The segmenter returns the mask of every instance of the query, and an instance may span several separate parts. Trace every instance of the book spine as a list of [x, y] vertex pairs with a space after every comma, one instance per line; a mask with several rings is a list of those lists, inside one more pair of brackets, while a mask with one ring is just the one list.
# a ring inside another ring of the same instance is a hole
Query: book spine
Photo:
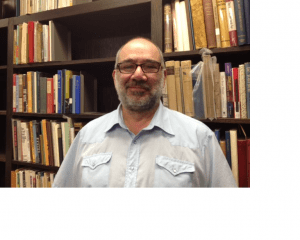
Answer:
[[23, 75], [19, 74], [18, 76], [19, 82], [19, 105], [18, 103], [19, 108], [19, 112], [23, 112]]
[[247, 118], [251, 119], [250, 118], [250, 62], [246, 62], [248, 63], [245, 63], [245, 70], [246, 86], [246, 90], [247, 106]]
[[242, 119], [246, 119], [247, 117], [247, 109], [246, 94], [246, 90], [245, 73], [245, 68], [244, 64], [240, 64], [242, 65], [239, 65], [239, 71], [238, 69], [239, 77], [238, 75], [239, 81], [239, 94], [240, 98], [241, 112], [241, 117]]
[[174, 51], [177, 51], [178, 49], [178, 35], [177, 30], [178, 32], [177, 26], [177, 22], [175, 8], [175, 1], [172, 1], [171, 4], [171, 11], [172, 21], [173, 37], [173, 43]]
[[54, 113], [53, 98], [53, 78], [47, 78], [47, 113]]
[[16, 64], [16, 56], [17, 42], [17, 29], [14, 29], [14, 33], [13, 48], [13, 64]]
[[205, 24], [203, 8], [203, 4], [202, 0], [190, 0], [192, 16], [193, 20], [193, 26], [195, 42], [195, 48], [197, 49], [206, 48], [207, 46], [207, 38], [205, 28]]
[[234, 113], [234, 118], [235, 118], [239, 119], [241, 115], [240, 112], [240, 105], [239, 84], [239, 80], [238, 75], [239, 77], [238, 68], [232, 68], [233, 85], [234, 101], [234, 108], [235, 106]]
[[169, 109], [171, 109], [177, 111], [177, 103], [176, 92], [175, 73], [175, 61], [171, 60], [173, 61], [167, 61], [165, 62], [167, 73], [167, 77], [166, 79], [167, 83], [168, 101], [169, 105]]
[[237, 143], [237, 131], [235, 130], [230, 130], [230, 138], [231, 152], [232, 168], [232, 172], [237, 185], [238, 187], [239, 185], [239, 177], [238, 164], [238, 160]]
[[16, 74], [13, 74], [13, 112], [14, 112], [18, 111], [16, 109], [17, 95], [17, 91], [16, 87], [17, 89], [16, 82]]
[[177, 110], [178, 111], [182, 113], [183, 113], [183, 103], [182, 88], [180, 78], [180, 61], [175, 61], [174, 70], [175, 77], [176, 91]]
[[27, 107], [28, 105], [27, 111], [28, 113], [32, 113], [32, 94], [33, 96], [32, 89], [32, 72], [27, 72], [27, 101], [28, 99]]
[[34, 63], [34, 23], [35, 22], [32, 21], [28, 22], [28, 42], [29, 54], [28, 59], [29, 57], [29, 63]]
[[41, 150], [41, 144], [40, 139], [41, 131], [40, 122], [36, 121], [35, 120], [36, 132], [36, 157], [37, 155], [36, 162], [38, 163], [42, 163]]
[[165, 4], [164, 7], [164, 48], [166, 53], [171, 52], [172, 52], [172, 20], [171, 9], [171, 5], [169, 4]]
[[181, 1], [180, 4], [180, 12], [182, 28], [182, 32], [183, 46], [183, 50], [186, 51], [190, 51], [192, 46], [191, 43], [192, 43], [191, 39], [191, 35], [190, 26], [188, 23], [188, 17], [187, 12], [186, 5], [185, 1]]
[[222, 48], [230, 47], [230, 39], [228, 26], [228, 22], [226, 10], [226, 4], [225, 0], [217, 0], [218, 13], [219, 19], [220, 28], [221, 44]]
[[60, 70], [57, 71], [58, 83], [58, 113], [60, 113], [61, 115], [62, 111], [62, 71]]
[[205, 26], [207, 38], [208, 48], [215, 48], [217, 47], [215, 30], [214, 15], [213, 11], [212, 0], [203, 0], [203, 6], [205, 22]]
[[40, 77], [40, 113], [47, 113], [47, 78], [45, 77]]
[[190, 0], [185, 0], [187, 13], [185, 14], [187, 14], [187, 18], [189, 27], [190, 41], [190, 46], [192, 50], [193, 50], [197, 49], [195, 47], [195, 41], [194, 32], [193, 21], [191, 7]]
[[232, 168], [231, 157], [231, 151], [230, 136], [230, 131], [225, 131], [225, 135], [226, 147], [226, 158], [228, 163], [230, 167], [231, 168]]
[[80, 114], [81, 112], [81, 108], [80, 110], [81, 105], [81, 101], [80, 103], [81, 97], [81, 80], [80, 76], [76, 75], [75, 84], [75, 112], [76, 114]]
[[217, 48], [221, 48], [222, 47], [221, 42], [220, 29], [219, 18], [218, 13], [217, 0], [212, 0], [213, 9], [215, 25], [215, 30], [216, 38]]
[[51, 165], [49, 163], [49, 154], [48, 139], [47, 130], [46, 121], [44, 118], [42, 121], [42, 129], [43, 141], [45, 160], [45, 165], [47, 166]]
[[219, 65], [217, 62], [214, 66], [213, 76], [214, 78], [214, 90], [215, 108], [216, 116], [217, 118], [221, 118], [222, 116], [221, 96], [221, 94], [220, 89], [221, 91], [220, 82], [220, 76]]
[[230, 42], [231, 46], [238, 46], [237, 34], [236, 25], [235, 15], [234, 6], [233, 0], [226, 0], [226, 8], [228, 21], [228, 25], [230, 38]]
[[233, 92], [232, 75], [232, 70], [231, 63], [225, 63], [225, 69], [227, 93], [227, 110], [228, 118], [233, 118], [234, 116], [233, 102], [234, 102], [233, 96]]
[[185, 114], [191, 117], [194, 117], [195, 113], [194, 111], [193, 96], [192, 76], [191, 75], [191, 60], [187, 60], [185, 61], [181, 61], [182, 72], [183, 80], [182, 79], [183, 84], [184, 102], [184, 108]]
[[20, 32], [20, 28], [18, 24], [17, 26], [17, 34], [16, 38], [17, 36], [16, 43], [16, 60], [15, 64], [18, 65], [20, 60], [20, 40], [19, 36]]
[[34, 136], [33, 129], [33, 123], [31, 120], [29, 123], [29, 129], [30, 145], [31, 160], [34, 164], [36, 162], [35, 155], [35, 149], [34, 138], [33, 134]]
[[220, 129], [215, 129], [214, 132], [219, 144], [220, 144]]
[[247, 43], [246, 32], [245, 22], [244, 9], [244, 4], [243, 0], [234, 0], [234, 5], [236, 21], [237, 33], [238, 40], [238, 44], [239, 46], [243, 45]]
[[237, 141], [238, 157], [238, 163], [239, 181], [239, 187], [247, 187], [247, 140], [239, 140]]
[[221, 100], [222, 114], [222, 118], [227, 118], [227, 104], [226, 87], [226, 79], [225, 72], [220, 72], [221, 94]]
[[246, 30], [247, 44], [250, 44], [250, 0], [244, 0], [244, 6], [245, 20]]
[[27, 75], [25, 74], [22, 75], [23, 81], [22, 80], [23, 84], [23, 112], [26, 113], [28, 112], [28, 103], [27, 96], [28, 98], [27, 91]]

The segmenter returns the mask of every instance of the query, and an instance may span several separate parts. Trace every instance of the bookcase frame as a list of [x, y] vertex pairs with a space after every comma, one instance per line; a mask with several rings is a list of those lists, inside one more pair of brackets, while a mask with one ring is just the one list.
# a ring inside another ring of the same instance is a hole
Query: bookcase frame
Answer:
[[[16, 161], [13, 158], [12, 131], [11, 118], [32, 119], [51, 119], [62, 120], [65, 115], [77, 121], [82, 120], [89, 121], [115, 109], [118, 102], [111, 75], [117, 49], [133, 36], [142, 36], [150, 38], [163, 50], [163, 6], [168, 0], [103, 0], [94, 2], [22, 16], [0, 20], [0, 37], [7, 37], [7, 61], [0, 64], [0, 88], [4, 86], [6, 90], [6, 109], [0, 109], [0, 119], [4, 119], [5, 124], [0, 127], [1, 131], [6, 131], [1, 136], [0, 143], [5, 145], [5, 150], [0, 151], [0, 187], [11, 187], [11, 171], [20, 167], [27, 167], [41, 170], [58, 171], [57, 167], [48, 166]], [[14, 113], [12, 109], [13, 73], [25, 73], [29, 71], [52, 71], [64, 68], [78, 71], [83, 69], [92, 72], [97, 75], [98, 87], [97, 101], [99, 105], [96, 112], [79, 114], [50, 114], [28, 113]], [[13, 32], [17, 24], [30, 21], [38, 21], [46, 24], [50, 20], [57, 21], [71, 29], [72, 34], [75, 33], [74, 40], [74, 48], [71, 54], [75, 56], [71, 61], [38, 63], [17, 65], [13, 65]], [[211, 49], [213, 53], [222, 63], [230, 56], [241, 64], [250, 60], [250, 45], [239, 47]], [[217, 119], [212, 121], [208, 120], [200, 120], [211, 127], [237, 128], [238, 124], [243, 125], [249, 138], [250, 134], [250, 119]], [[193, 51], [164, 53], [165, 60], [185, 60], [190, 59], [195, 63], [202, 60], [198, 50]], [[94, 46], [96, 50], [103, 45], [112, 50], [105, 52], [99, 52], [100, 56], [95, 54], [90, 57], [79, 49], [81, 46], [92, 53], [94, 49], [89, 49], [87, 45], [92, 45], [96, 43], [100, 44]], [[88, 37], [82, 39], [77, 35], [86, 35], [78, 32], [84, 30]], [[105, 27], [109, 21], [115, 30]], [[133, 25], [134, 29], [128, 28]], [[104, 30], [101, 33], [101, 26]], [[6, 80], [6, 84], [1, 83]], [[95, 29], [99, 25], [100, 27]]]

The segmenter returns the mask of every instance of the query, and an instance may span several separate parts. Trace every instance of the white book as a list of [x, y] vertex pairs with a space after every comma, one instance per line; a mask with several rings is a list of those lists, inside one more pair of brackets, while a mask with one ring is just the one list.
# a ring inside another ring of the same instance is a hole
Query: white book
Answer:
[[17, 159], [18, 161], [22, 161], [22, 135], [21, 126], [21, 122], [20, 120], [16, 120], [17, 122], [17, 138], [18, 154]]
[[24, 22], [22, 25], [22, 41], [21, 45], [22, 43], [21, 52], [21, 63], [24, 64], [28, 63], [28, 24]]
[[23, 178], [23, 174], [24, 170], [21, 170], [18, 172], [19, 176], [20, 184], [20, 188], [23, 188], [24, 187]]
[[17, 81], [16, 79], [17, 77], [15, 73], [13, 76], [13, 111], [16, 112], [17, 110], [16, 104], [17, 100]]
[[72, 128], [70, 128], [69, 132], [70, 130], [70, 147], [73, 142], [75, 138], [75, 131], [73, 126]]
[[232, 172], [237, 185], [238, 187], [239, 185], [239, 179], [238, 162], [238, 158], [237, 141], [237, 130], [233, 129], [235, 130], [230, 130], [230, 136], [231, 154]]
[[181, 23], [182, 31], [183, 47], [183, 51], [190, 51], [191, 49], [189, 36], [188, 29], [188, 25], [186, 12], [186, 8], [185, 1], [181, 1], [180, 4], [180, 11]]
[[221, 94], [221, 102], [222, 118], [227, 118], [227, 104], [226, 87], [226, 77], [225, 72], [220, 72], [220, 86], [221, 90], [220, 88]]
[[27, 130], [27, 123], [25, 122], [21, 122], [21, 127], [22, 143], [22, 161], [29, 162], [30, 162], [30, 153], [29, 136], [29, 132]]
[[177, 51], [183, 51], [183, 38], [182, 23], [180, 13], [181, 13], [180, 8], [180, 4], [179, 0], [175, 0], [175, 7], [176, 19], [178, 20], [177, 23], [177, 32], [178, 46]]
[[43, 25], [43, 48], [44, 58], [44, 62], [48, 62], [49, 61], [48, 48], [49, 30], [49, 26], [47, 25]]
[[245, 68], [244, 64], [240, 64], [242, 65], [239, 65], [239, 93], [240, 97], [241, 113], [241, 117], [242, 119], [246, 119], [247, 117], [247, 112], [246, 95], [246, 90], [245, 73]]

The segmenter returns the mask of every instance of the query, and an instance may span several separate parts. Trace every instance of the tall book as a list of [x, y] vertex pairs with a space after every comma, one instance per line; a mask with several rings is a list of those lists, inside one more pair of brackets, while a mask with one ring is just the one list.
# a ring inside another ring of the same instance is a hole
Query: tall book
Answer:
[[212, 0], [203, 0], [203, 7], [205, 22], [206, 35], [207, 37], [208, 48], [215, 48], [217, 47], [215, 30], [215, 26], [213, 9]]
[[189, 14], [187, 14], [188, 9], [186, 7], [186, 3], [185, 1], [181, 1], [180, 4], [180, 13], [182, 30], [183, 46], [183, 50], [185, 51], [189, 51], [192, 49], [192, 45], [191, 26], [188, 22]]
[[226, 7], [228, 22], [228, 26], [230, 38], [230, 42], [231, 46], [238, 46], [237, 32], [236, 27], [236, 23], [234, 7], [234, 1], [232, 0], [226, 0]]
[[34, 43], [35, 45], [34, 40], [34, 23], [33, 21], [29, 21], [28, 24], [28, 47], [29, 51], [28, 60], [29, 63], [34, 63]]
[[31, 71], [27, 72], [27, 91], [28, 107], [28, 111], [26, 112], [31, 113], [33, 112], [33, 90], [32, 92], [33, 86], [33, 73], [34, 72]]
[[42, 57], [43, 41], [43, 25], [41, 23], [37, 22], [36, 23], [36, 35], [35, 48], [36, 58], [35, 62], [42, 62], [43, 56]]
[[222, 116], [221, 96], [221, 90], [220, 79], [220, 75], [219, 64], [217, 63], [213, 65], [214, 67], [213, 73], [214, 81], [214, 92], [215, 108], [216, 116], [217, 118], [221, 118]]
[[230, 39], [228, 26], [228, 22], [226, 10], [226, 4], [225, 0], [217, 0], [218, 13], [220, 28], [221, 44], [222, 48], [230, 47]]
[[221, 140], [220, 142], [220, 146], [225, 157], [226, 159], [226, 141], [225, 140]]
[[175, 8], [175, 0], [172, 0], [171, 3], [171, 10], [172, 22], [173, 38], [173, 46], [175, 53], [178, 49], [178, 35], [177, 30], [178, 32], [177, 21], [178, 21], [177, 18]]
[[49, 32], [50, 38], [49, 36], [50, 42], [50, 61], [64, 61], [71, 60], [71, 38], [70, 31], [64, 26], [58, 23], [51, 20], [49, 22]]
[[27, 64], [28, 62], [28, 23], [25, 23], [25, 21], [22, 25], [22, 37], [21, 46], [22, 44], [21, 51], [22, 51], [21, 54], [21, 63], [23, 64]]
[[246, 32], [247, 40], [247, 44], [250, 44], [250, 0], [244, 0], [244, 6], [245, 18]]
[[23, 91], [23, 112], [26, 113], [28, 112], [28, 96], [27, 81], [27, 76], [26, 74], [22, 74]]
[[226, 149], [226, 158], [229, 165], [232, 170], [231, 152], [231, 146], [230, 135], [230, 131], [225, 131], [225, 135]]
[[193, 23], [193, 26], [195, 42], [195, 48], [197, 49], [206, 48], [207, 46], [207, 39], [205, 29], [205, 25], [203, 8], [203, 4], [202, 0], [190, 0]]
[[51, 165], [49, 163], [49, 148], [47, 127], [46, 119], [43, 119], [41, 122], [42, 135], [43, 147], [45, 159], [45, 165], [47, 166]]
[[238, 44], [239, 46], [243, 45], [247, 43], [246, 31], [245, 20], [244, 5], [244, 1], [242, 0], [234, 0], [234, 5], [236, 21], [237, 33], [238, 40]]
[[16, 57], [17, 53], [16, 55], [17, 47], [17, 29], [14, 29], [14, 34], [13, 49], [13, 64], [16, 64]]
[[247, 170], [247, 139], [239, 139], [237, 140], [238, 158], [238, 163], [239, 181], [239, 187], [248, 187]]
[[41, 76], [39, 77], [40, 87], [40, 113], [45, 113], [43, 114], [47, 113], [47, 77], [43, 77]]
[[191, 50], [195, 50], [196, 49], [195, 46], [194, 30], [193, 25], [193, 21], [191, 7], [190, 0], [185, 0], [186, 10], [187, 19], [188, 27], [190, 42], [190, 46]]
[[49, 26], [45, 24], [43, 26], [43, 41], [42, 39], [43, 45], [42, 49], [43, 55], [43, 62], [48, 62], [49, 60]]
[[183, 43], [183, 38], [182, 21], [180, 8], [180, 4], [179, 0], [175, 0], [175, 10], [177, 22], [177, 40], [178, 42], [177, 51], [182, 51], [184, 50]]
[[245, 70], [246, 86], [246, 90], [247, 106], [247, 118], [251, 119], [250, 118], [250, 62], [246, 62], [245, 65]]
[[171, 4], [168, 3], [164, 5], [164, 52], [169, 53], [167, 52], [172, 52], [172, 41], [173, 43], [172, 36], [172, 19], [171, 8]]
[[180, 74], [181, 69], [180, 65], [180, 61], [175, 61], [174, 69], [175, 73], [175, 84], [176, 86], [177, 110], [178, 111], [182, 113], [183, 113], [183, 95], [182, 82], [182, 78], [180, 77], [181, 73]]
[[220, 29], [219, 18], [218, 13], [217, 0], [212, 0], [213, 9], [215, 25], [215, 30], [216, 38], [217, 48], [221, 48], [222, 47], [221, 42]]
[[231, 152], [232, 170], [233, 175], [236, 182], [237, 186], [239, 186], [239, 182], [238, 159], [237, 141], [237, 131], [236, 129], [232, 129], [231, 131], [230, 129], [230, 138]]
[[16, 108], [17, 110], [16, 106], [17, 102], [16, 104], [17, 100], [17, 89], [16, 80], [17, 82], [16, 78], [17, 74], [13, 74], [13, 112], [16, 112]]
[[75, 98], [73, 103], [75, 106], [75, 112], [76, 114], [80, 114], [81, 112], [81, 79], [80, 75], [73, 75], [74, 78], [75, 76], [75, 83], [74, 81], [75, 86], [74, 88], [75, 92], [75, 94], [74, 92]]
[[225, 70], [226, 80], [227, 98], [227, 110], [228, 118], [233, 118], [234, 116], [234, 106], [233, 91], [232, 74], [232, 68], [231, 63], [225, 63]]
[[250, 139], [247, 139], [247, 182], [249, 188], [250, 186]]
[[54, 113], [54, 85], [53, 78], [47, 78], [47, 113]]
[[233, 88], [234, 107], [234, 118], [240, 119], [241, 114], [240, 105], [239, 85], [239, 77], [238, 68], [232, 68], [232, 72]]
[[167, 61], [165, 62], [167, 73], [166, 82], [167, 80], [168, 103], [170, 109], [177, 111], [177, 102], [176, 91], [175, 72], [175, 61], [171, 60], [173, 61]]
[[239, 65], [238, 75], [239, 81], [239, 93], [240, 99], [241, 115], [241, 119], [246, 119], [247, 117], [247, 109], [246, 92], [246, 87], [245, 72], [245, 68], [244, 64], [240, 64], [242, 65]]
[[222, 118], [227, 118], [227, 104], [226, 87], [226, 79], [225, 72], [220, 72], [220, 83], [221, 91], [220, 89], [221, 95], [221, 104], [222, 114]]
[[185, 114], [191, 117], [194, 117], [195, 113], [194, 113], [193, 94], [193, 89], [191, 71], [191, 60], [184, 60], [186, 61], [181, 61], [182, 74], [183, 78], [182, 83], [183, 81], [183, 86], [184, 104]]

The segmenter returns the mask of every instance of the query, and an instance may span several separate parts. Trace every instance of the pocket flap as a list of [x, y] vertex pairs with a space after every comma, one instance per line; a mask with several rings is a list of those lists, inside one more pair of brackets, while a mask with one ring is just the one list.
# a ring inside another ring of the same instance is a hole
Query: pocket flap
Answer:
[[111, 159], [112, 153], [101, 153], [90, 156], [87, 156], [83, 158], [82, 165], [84, 167], [88, 167], [92, 169], [94, 169], [98, 166], [106, 163]]
[[174, 175], [175, 176], [182, 173], [190, 172], [194, 172], [195, 170], [194, 163], [191, 163], [186, 161], [170, 158], [163, 156], [157, 156], [156, 159], [156, 164], [164, 168]]

